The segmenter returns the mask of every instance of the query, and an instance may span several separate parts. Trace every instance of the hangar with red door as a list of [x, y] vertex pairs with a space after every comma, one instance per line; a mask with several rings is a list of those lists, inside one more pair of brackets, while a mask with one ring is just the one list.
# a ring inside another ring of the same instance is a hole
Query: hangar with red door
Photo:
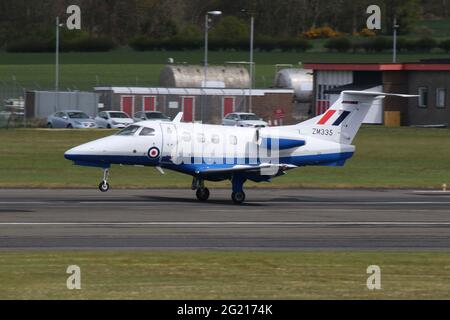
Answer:
[[[178, 112], [183, 112], [183, 122], [199, 122], [215, 124], [221, 123], [223, 117], [232, 112], [254, 112], [266, 120], [272, 120], [276, 118], [279, 112], [283, 110], [284, 124], [290, 124], [298, 122], [293, 116], [293, 103], [294, 91], [290, 89], [280, 89], [276, 88], [262, 89], [214, 88], [172, 88], [152, 87], [148, 88], [142, 87], [124, 87], [105, 86], [93, 88], [99, 98], [99, 102], [102, 107], [101, 111], [110, 110], [123, 111], [131, 116], [139, 111], [159, 111], [174, 119]], [[250, 94], [252, 98], [250, 111]]]

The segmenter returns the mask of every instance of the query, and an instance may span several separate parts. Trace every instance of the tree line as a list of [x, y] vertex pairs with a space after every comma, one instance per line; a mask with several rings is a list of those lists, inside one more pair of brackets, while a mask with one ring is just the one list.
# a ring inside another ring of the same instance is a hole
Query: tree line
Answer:
[[379, 34], [390, 34], [392, 30], [392, 19], [396, 16], [401, 27], [399, 33], [408, 33], [414, 30], [415, 24], [420, 18], [441, 19], [449, 17], [449, 0], [276, 0], [117, 0], [1, 0], [0, 5], [0, 48], [13, 45], [21, 42], [25, 45], [33, 41], [52, 45], [55, 34], [55, 16], [66, 17], [66, 7], [75, 4], [80, 6], [82, 13], [82, 31], [76, 32], [62, 30], [63, 47], [69, 49], [76, 44], [82, 43], [89, 48], [90, 44], [89, 39], [100, 39], [104, 45], [127, 45], [140, 38], [162, 41], [169, 39], [202, 39], [205, 13], [211, 10], [222, 10], [224, 15], [213, 19], [210, 34], [213, 40], [218, 39], [225, 41], [243, 40], [248, 38], [249, 30], [249, 13], [255, 17], [255, 33], [261, 43], [264, 38], [289, 39], [297, 38], [312, 28], [327, 26], [342, 33], [355, 34], [364, 28], [367, 19], [366, 8], [371, 4], [379, 4], [382, 10], [382, 29]]

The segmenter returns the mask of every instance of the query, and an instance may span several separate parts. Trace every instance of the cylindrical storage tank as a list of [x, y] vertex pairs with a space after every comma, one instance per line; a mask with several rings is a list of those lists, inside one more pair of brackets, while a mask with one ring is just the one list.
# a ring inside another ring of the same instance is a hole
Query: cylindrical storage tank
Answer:
[[313, 71], [308, 69], [286, 68], [288, 69], [283, 69], [277, 72], [275, 80], [274, 86], [278, 88], [289, 88], [294, 89], [295, 97], [296, 101], [304, 103], [312, 101], [313, 91]]
[[[204, 66], [187, 65], [166, 65], [160, 73], [160, 86], [167, 87], [189, 87], [193, 88], [198, 87], [202, 87], [204, 80]], [[241, 88], [248, 88], [250, 85], [250, 78], [248, 70], [244, 67], [232, 66], [210, 66], [207, 70], [208, 87]]]

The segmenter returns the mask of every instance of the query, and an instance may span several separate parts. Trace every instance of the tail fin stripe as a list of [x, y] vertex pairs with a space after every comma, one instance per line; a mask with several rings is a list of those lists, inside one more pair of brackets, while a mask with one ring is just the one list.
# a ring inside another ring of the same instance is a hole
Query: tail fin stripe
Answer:
[[322, 117], [318, 122], [317, 124], [323, 125], [324, 124], [331, 118], [336, 111], [337, 110], [328, 110]]
[[343, 111], [342, 113], [336, 120], [332, 125], [335, 126], [339, 126], [347, 117], [350, 113], [350, 111]]

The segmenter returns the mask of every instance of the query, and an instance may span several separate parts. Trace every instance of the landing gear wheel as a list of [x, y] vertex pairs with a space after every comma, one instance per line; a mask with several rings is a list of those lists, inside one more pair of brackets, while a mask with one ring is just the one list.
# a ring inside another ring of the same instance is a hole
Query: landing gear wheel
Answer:
[[111, 125], [109, 123], [106, 127], [107, 129], [111, 129]]
[[233, 192], [231, 196], [234, 203], [237, 204], [242, 204], [245, 200], [245, 193], [243, 192]]
[[109, 184], [107, 182], [103, 181], [99, 184], [99, 190], [102, 192], [107, 192], [109, 189]]
[[197, 199], [200, 201], [204, 201], [208, 200], [210, 193], [208, 188], [198, 188], [196, 192]]

